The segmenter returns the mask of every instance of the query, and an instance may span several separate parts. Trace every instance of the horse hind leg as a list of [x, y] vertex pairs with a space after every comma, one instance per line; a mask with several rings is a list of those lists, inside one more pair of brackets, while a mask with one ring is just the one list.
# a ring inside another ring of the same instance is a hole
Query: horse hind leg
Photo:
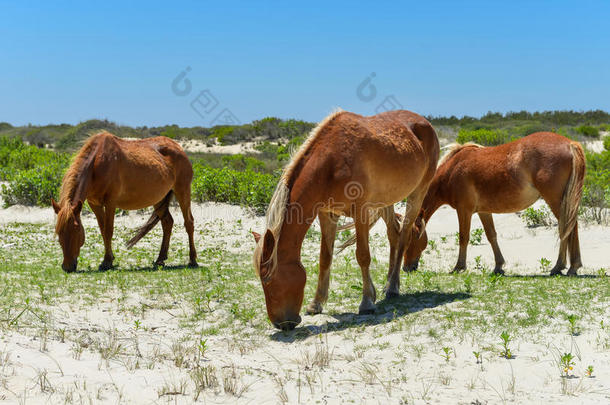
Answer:
[[163, 212], [159, 214], [163, 232], [163, 237], [160, 251], [158, 257], [155, 262], [155, 265], [164, 266], [165, 262], [168, 257], [167, 252], [168, 254], [169, 245], [174, 221], [172, 216], [168, 208]]
[[194, 242], [194, 219], [191, 210], [191, 204], [190, 181], [189, 184], [175, 187], [174, 192], [177, 200], [180, 206], [184, 221], [185, 228], [187, 232], [189, 240], [189, 267], [198, 267], [196, 250]]
[[[550, 274], [551, 276], [556, 275], [562, 275], [561, 271], [566, 268], [566, 259], [568, 243], [568, 238], [561, 240], [560, 238], [560, 244], [558, 256], [557, 261], [553, 268], [551, 269]], [[559, 222], [560, 219], [561, 205], [561, 195], [558, 199], [547, 198], [543, 195], [544, 199]]]
[[499, 274], [504, 274], [504, 270], [502, 268], [505, 262], [497, 241], [497, 232], [496, 234], [492, 213], [478, 213], [478, 215], [484, 228], [485, 233], [488, 240], [492, 247], [493, 253], [494, 253], [495, 263], [494, 273]]
[[568, 242], [570, 263], [570, 267], [567, 272], [567, 276], [577, 276], [577, 271], [582, 265], [580, 252], [580, 248], [578, 232], [578, 223], [576, 223], [573, 229], [568, 238]]
[[317, 288], [315, 296], [311, 303], [306, 307], [306, 313], [310, 315], [322, 313], [322, 306], [326, 301], [328, 297], [329, 280], [330, 274], [330, 269], [332, 262], [334, 245], [336, 234], [338, 216], [331, 213], [321, 212], [318, 215], [320, 223], [322, 237], [321, 238], [319, 265], [319, 272]]

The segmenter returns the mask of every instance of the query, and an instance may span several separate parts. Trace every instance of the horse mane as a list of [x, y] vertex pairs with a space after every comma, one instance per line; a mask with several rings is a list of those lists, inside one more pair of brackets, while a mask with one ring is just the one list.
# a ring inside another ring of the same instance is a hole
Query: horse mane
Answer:
[[483, 148], [485, 146], [471, 142], [468, 142], [463, 144], [457, 143], [453, 143], [446, 146], [441, 149], [448, 149], [448, 152], [444, 155], [442, 157], [439, 161], [437, 167], [439, 167], [449, 160], [449, 159], [462, 150], [469, 147]]
[[[271, 278], [277, 268], [277, 249], [279, 244], [280, 232], [286, 216], [290, 194], [291, 183], [297, 171], [297, 169], [323, 128], [339, 115], [346, 111], [338, 108], [321, 121], [315, 128], [311, 130], [306, 139], [293, 155], [283, 171], [280, 179], [272, 197], [266, 213], [266, 228], [272, 232], [275, 240], [275, 244], [270, 259], [264, 264], [270, 264], [270, 269], [266, 276], [267, 279]], [[261, 237], [255, 248], [253, 260], [256, 273], [260, 278], [260, 270], [262, 251], [264, 241], [264, 237]]]
[[[106, 131], [101, 131], [89, 137], [73, 159], [63, 178], [61, 189], [60, 191], [59, 206], [63, 208], [65, 206], [72, 203], [79, 186], [83, 181], [83, 175], [87, 172], [94, 157], [94, 152], [96, 149], [100, 135], [112, 135]], [[73, 218], [72, 210], [61, 209], [57, 217], [56, 229], [58, 229]]]

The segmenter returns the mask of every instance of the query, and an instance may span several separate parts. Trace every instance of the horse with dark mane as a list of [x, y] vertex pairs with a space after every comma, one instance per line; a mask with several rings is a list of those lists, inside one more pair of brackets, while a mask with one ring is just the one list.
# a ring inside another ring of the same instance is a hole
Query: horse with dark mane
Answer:
[[166, 260], [173, 223], [169, 208], [172, 195], [176, 196], [181, 209], [189, 239], [190, 265], [197, 266], [193, 236], [194, 222], [190, 207], [190, 187], [193, 175], [191, 163], [182, 149], [175, 141], [165, 137], [157, 137], [138, 140], [124, 140], [106, 132], [101, 132], [90, 137], [74, 159], [63, 179], [59, 203], [52, 200], [52, 205], [57, 215], [56, 230], [63, 253], [63, 270], [69, 272], [76, 271], [78, 255], [86, 237], [80, 216], [83, 203], [87, 201], [97, 220], [104, 241], [105, 253], [100, 269], [105, 270], [113, 267], [112, 238], [116, 208], [131, 210], [154, 206], [153, 214], [147, 222], [128, 243], [129, 249], [160, 221], [163, 229], [163, 238], [159, 255], [155, 263], [162, 266]]
[[[585, 173], [585, 159], [583, 150], [580, 144], [557, 134], [549, 132], [538, 132], [508, 143], [493, 147], [484, 147], [474, 144], [455, 145], [441, 161], [422, 205], [421, 217], [426, 223], [440, 206], [448, 204], [457, 211], [459, 223], [459, 256], [453, 271], [458, 272], [466, 269], [466, 254], [470, 232], [471, 216], [477, 212], [483, 225], [486, 236], [492, 247], [495, 259], [495, 273], [503, 274], [502, 266], [505, 262], [498, 245], [492, 213], [513, 213], [527, 208], [540, 198], [544, 199], [558, 220], [560, 245], [557, 262], [551, 271], [551, 275], [561, 274], [566, 265], [566, 252], [569, 252], [570, 266], [567, 275], [577, 275], [577, 269], [582, 266], [579, 246], [577, 217]], [[412, 240], [413, 248], [406, 250], [404, 261], [406, 271], [415, 270], [421, 254], [427, 244], [427, 235], [423, 232], [420, 240]]]
[[307, 312], [318, 313], [328, 294], [329, 274], [338, 219], [340, 215], [353, 217], [356, 231], [356, 256], [361, 269], [363, 281], [363, 297], [359, 309], [359, 313], [372, 313], [375, 309], [376, 292], [369, 273], [370, 255], [368, 242], [370, 215], [379, 210], [384, 210], [389, 224], [394, 219], [393, 204], [407, 197], [411, 208], [406, 211], [400, 230], [388, 225], [388, 234], [392, 250], [385, 296], [396, 296], [399, 291], [399, 272], [402, 253], [411, 236], [411, 229], [436, 168], [439, 152], [438, 138], [430, 123], [422, 117], [409, 111], [391, 111], [368, 117], [344, 111], [338, 111], [330, 115], [316, 127], [285, 169], [269, 205], [264, 236], [254, 233], [256, 244], [253, 260], [255, 268], [262, 282], [268, 315], [274, 326], [283, 330], [293, 329], [301, 320], [299, 315], [304, 295], [306, 273], [301, 261], [301, 247], [306, 233], [317, 216], [321, 229], [320, 269], [317, 292]]

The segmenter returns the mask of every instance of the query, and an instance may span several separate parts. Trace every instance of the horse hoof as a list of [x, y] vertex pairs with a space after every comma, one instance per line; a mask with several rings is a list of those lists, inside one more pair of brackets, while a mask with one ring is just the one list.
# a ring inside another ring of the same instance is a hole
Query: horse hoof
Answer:
[[562, 270], [552, 270], [549, 275], [552, 276], [557, 276], [557, 275], [561, 276], [563, 275], [561, 271]]
[[163, 260], [158, 260], [153, 263], [153, 265], [156, 267], [164, 267], [165, 265], [165, 261]]
[[309, 304], [306, 309], [306, 313], [309, 315], [316, 315], [322, 313], [322, 306], [321, 304], [312, 302], [312, 303]]
[[493, 274], [501, 275], [505, 275], [505, 271], [501, 269], [495, 269], [493, 272]]
[[455, 268], [449, 273], [452, 274], [457, 274], [461, 273], [466, 269], [462, 268]]
[[570, 277], [574, 277], [577, 276], [577, 271], [575, 270], [569, 269], [567, 273], [565, 274]]
[[195, 261], [191, 261], [188, 265], [189, 268], [198, 268], [199, 266], [197, 262]]
[[385, 296], [387, 301], [388, 300], [397, 298], [401, 295], [398, 292], [394, 291], [386, 291]]
[[111, 263], [106, 262], [102, 262], [98, 268], [99, 271], [106, 271], [111, 269], [114, 268], [113, 264]]
[[370, 308], [368, 309], [360, 309], [358, 314], [361, 315], [373, 315], [375, 312], [375, 308]]

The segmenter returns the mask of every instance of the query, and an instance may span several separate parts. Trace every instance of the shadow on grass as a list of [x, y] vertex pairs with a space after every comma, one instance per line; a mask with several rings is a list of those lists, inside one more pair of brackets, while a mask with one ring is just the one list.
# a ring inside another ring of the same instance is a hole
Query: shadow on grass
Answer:
[[595, 274], [586, 274], [570, 276], [564, 275], [565, 274], [559, 275], [539, 274], [530, 274], [532, 275], [524, 274], [505, 274], [500, 277], [505, 277], [509, 279], [556, 279], [554, 278], [567, 280], [574, 279], [585, 279], [604, 278], [608, 276], [602, 276]]
[[77, 270], [71, 274], [78, 274], [82, 275], [93, 274], [105, 273], [112, 272], [138, 273], [155, 272], [167, 272], [183, 270], [196, 270], [202, 267], [191, 267], [187, 265], [172, 265], [160, 266], [150, 265], [152, 266], [141, 267], [121, 268], [123, 267], [116, 266], [111, 269], [105, 270], [95, 269], [97, 270]]
[[434, 308], [451, 302], [469, 299], [471, 295], [463, 292], [451, 293], [446, 293], [435, 291], [422, 292], [403, 294], [398, 297], [390, 299], [384, 299], [377, 302], [377, 306], [376, 313], [371, 315], [360, 315], [352, 313], [330, 314], [336, 320], [320, 325], [307, 325], [298, 327], [292, 331], [286, 332], [279, 331], [270, 336], [272, 340], [288, 343], [303, 340], [311, 336], [330, 332], [339, 331], [355, 327], [383, 324], [408, 314], [418, 312], [425, 309]]

